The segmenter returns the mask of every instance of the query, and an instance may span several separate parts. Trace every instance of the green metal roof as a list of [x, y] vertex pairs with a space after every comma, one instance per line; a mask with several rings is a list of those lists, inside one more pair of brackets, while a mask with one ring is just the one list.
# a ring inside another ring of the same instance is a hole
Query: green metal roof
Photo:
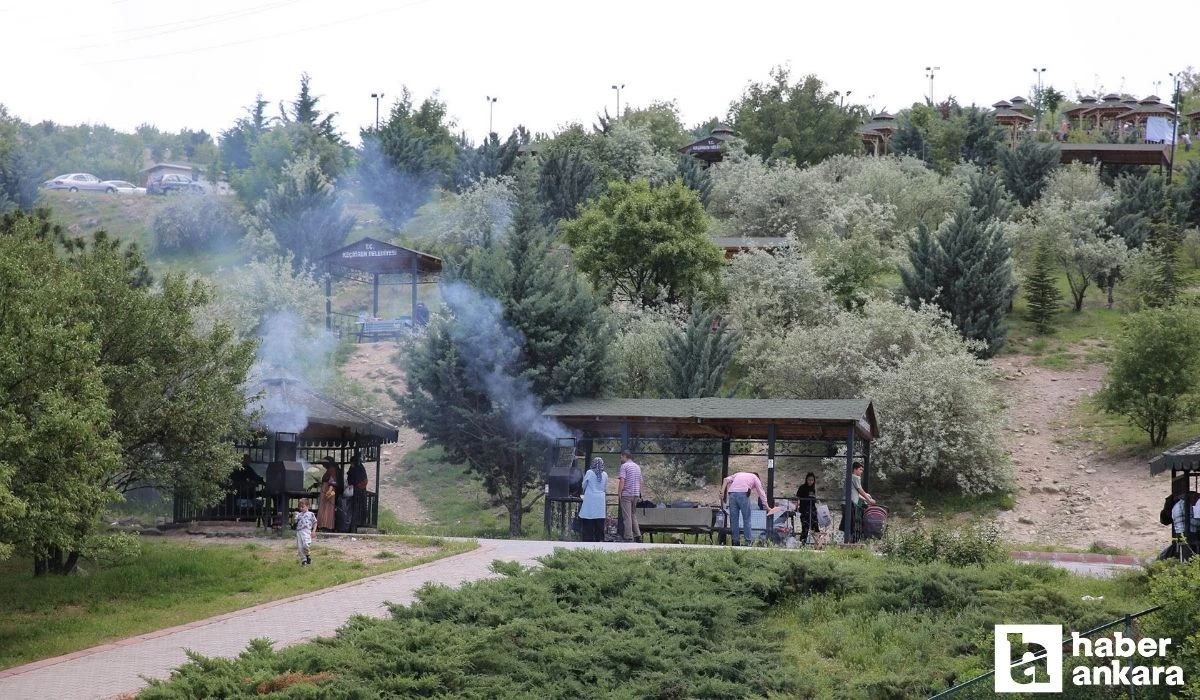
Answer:
[[1180, 471], [1200, 471], [1200, 436], [1187, 442], [1175, 446], [1165, 451], [1159, 456], [1150, 461], [1150, 474], [1155, 475], [1169, 470]]
[[757, 437], [764, 436], [768, 425], [774, 425], [780, 439], [807, 437], [822, 439], [841, 436], [844, 429], [854, 425], [863, 440], [878, 437], [879, 431], [872, 403], [869, 399], [800, 400], [766, 399], [696, 398], [692, 399], [586, 399], [547, 407], [543, 414], [556, 418], [568, 427], [598, 434], [628, 423], [632, 434], [648, 436], [698, 437], [702, 436]]

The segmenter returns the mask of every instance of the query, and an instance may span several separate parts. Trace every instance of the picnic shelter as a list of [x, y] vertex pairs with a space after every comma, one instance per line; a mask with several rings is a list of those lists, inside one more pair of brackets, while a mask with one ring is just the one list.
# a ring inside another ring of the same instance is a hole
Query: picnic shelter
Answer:
[[325, 273], [326, 329], [333, 331], [335, 313], [332, 309], [332, 282], [335, 277], [346, 280], [372, 283], [371, 319], [379, 319], [379, 286], [394, 286], [409, 285], [411, 292], [411, 314], [405, 319], [395, 319], [410, 322], [418, 319], [417, 287], [421, 284], [436, 284], [436, 277], [442, 272], [443, 262], [440, 257], [366, 237], [332, 252], [320, 258], [320, 269]]

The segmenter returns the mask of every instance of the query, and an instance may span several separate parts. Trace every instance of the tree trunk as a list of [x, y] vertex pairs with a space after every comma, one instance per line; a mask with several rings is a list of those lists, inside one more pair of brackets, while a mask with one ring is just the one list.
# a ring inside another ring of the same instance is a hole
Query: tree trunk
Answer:
[[1115, 283], [1111, 282], [1107, 285], [1107, 308], [1111, 310], [1114, 304], [1114, 289]]
[[1077, 294], [1073, 292], [1074, 304], [1073, 311], [1077, 313], [1081, 312], [1082, 306], [1085, 296], [1086, 286]]
[[67, 575], [71, 574], [76, 568], [80, 555], [78, 551], [69, 552], [64, 561], [61, 549], [53, 546], [46, 555], [34, 558], [34, 576], [41, 576], [46, 574]]
[[510, 537], [519, 538], [522, 534], [523, 500], [523, 494], [520, 488], [514, 488], [508, 508], [509, 516], [509, 533]]

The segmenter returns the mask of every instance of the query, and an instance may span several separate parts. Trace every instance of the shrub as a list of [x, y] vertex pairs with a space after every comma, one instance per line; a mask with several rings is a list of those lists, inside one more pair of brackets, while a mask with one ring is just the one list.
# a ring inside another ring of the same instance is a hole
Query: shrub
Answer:
[[1004, 559], [1004, 553], [998, 528], [992, 523], [980, 520], [954, 527], [939, 525], [934, 530], [926, 523], [923, 507], [918, 503], [911, 522], [892, 526], [881, 544], [881, 549], [887, 556], [911, 563], [943, 562], [952, 566], [986, 565]]
[[[943, 314], [928, 306], [915, 311], [890, 302], [869, 302], [861, 313], [841, 312], [830, 324], [794, 329], [783, 339], [779, 351], [747, 366], [748, 378], [760, 395], [773, 398], [826, 399], [866, 397], [872, 399], [881, 421], [881, 437], [872, 445], [872, 460], [879, 476], [901, 483], [974, 495], [1009, 489], [1012, 475], [1001, 449], [996, 415], [1001, 409], [996, 391], [989, 382], [993, 370], [970, 353], [974, 346], [962, 338]], [[842, 483], [838, 475], [826, 475], [836, 483]]]
[[161, 253], [191, 253], [208, 251], [228, 245], [242, 237], [246, 233], [240, 221], [236, 203], [228, 197], [212, 196], [190, 196], [186, 197], [176, 197], [154, 217], [151, 225], [155, 250]]
[[1187, 697], [1200, 697], [1200, 557], [1194, 557], [1185, 563], [1165, 562], [1151, 570], [1150, 587], [1151, 603], [1164, 606], [1162, 610], [1146, 618], [1145, 635], [1173, 640], [1165, 659], [1156, 663], [1177, 665], [1182, 668], [1187, 690], [1180, 696]]

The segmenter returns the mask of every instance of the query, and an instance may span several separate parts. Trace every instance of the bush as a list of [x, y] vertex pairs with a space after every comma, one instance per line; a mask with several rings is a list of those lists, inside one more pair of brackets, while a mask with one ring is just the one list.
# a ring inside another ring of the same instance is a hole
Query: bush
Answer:
[[1167, 665], [1177, 665], [1182, 668], [1187, 690], [1180, 696], [1189, 697], [1200, 697], [1200, 557], [1194, 557], [1185, 563], [1165, 562], [1151, 570], [1150, 589], [1151, 602], [1164, 606], [1162, 610], [1146, 618], [1145, 635], [1172, 639], [1173, 643], [1165, 660], [1155, 662]]
[[154, 217], [151, 227], [156, 251], [160, 253], [193, 253], [210, 251], [230, 244], [239, 239], [246, 233], [240, 221], [236, 203], [231, 198], [216, 196], [176, 197]]
[[993, 523], [979, 520], [952, 528], [942, 525], [932, 530], [926, 522], [923, 507], [918, 503], [911, 522], [892, 526], [881, 544], [881, 551], [889, 557], [916, 564], [940, 562], [959, 567], [972, 565], [985, 566], [990, 563], [1002, 560], [1004, 556], [999, 530]]
[[[1012, 475], [1001, 448], [996, 416], [1001, 409], [989, 366], [972, 355], [973, 345], [961, 337], [943, 314], [928, 306], [916, 311], [889, 302], [870, 302], [861, 313], [842, 312], [829, 324], [791, 330], [778, 351], [747, 366], [749, 380], [764, 397], [806, 399], [871, 398], [880, 417], [882, 435], [872, 446], [873, 463], [880, 477], [895, 479], [898, 483], [974, 495], [1008, 490]], [[829, 474], [826, 478], [841, 484], [841, 475]]]

